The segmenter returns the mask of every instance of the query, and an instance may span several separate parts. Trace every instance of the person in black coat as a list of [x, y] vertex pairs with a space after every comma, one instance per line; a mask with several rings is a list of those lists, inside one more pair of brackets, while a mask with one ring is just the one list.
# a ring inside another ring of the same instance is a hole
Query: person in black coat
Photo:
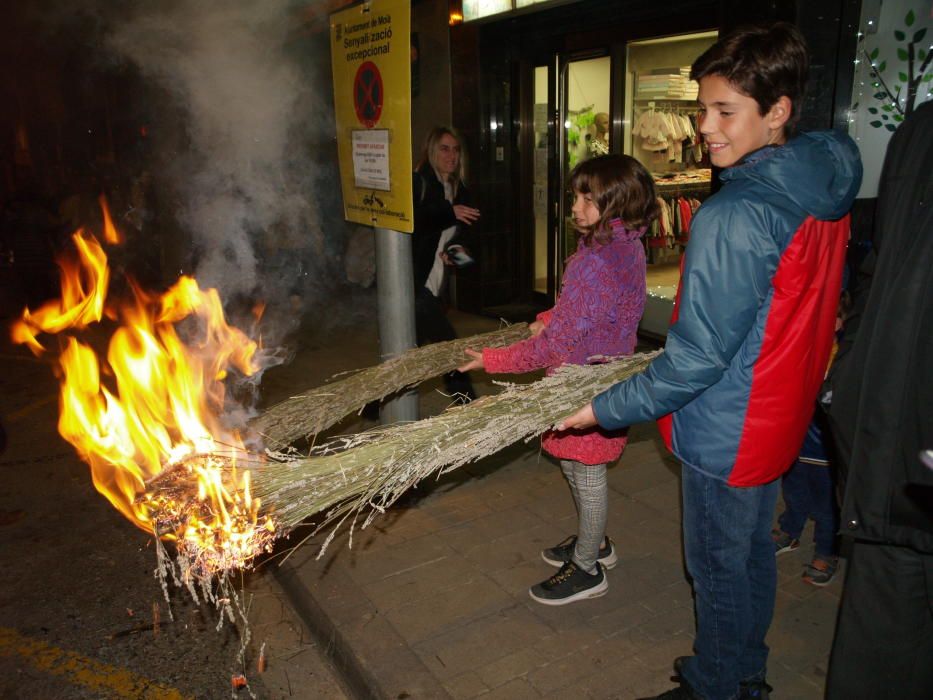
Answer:
[[927, 102], [906, 118], [891, 138], [881, 176], [873, 241], [874, 253], [862, 268], [870, 277], [854, 291], [855, 323], [847, 323], [837, 360], [831, 373], [831, 425], [845, 484], [841, 515], [841, 534], [854, 538], [834, 641], [827, 685], [829, 700], [859, 698], [933, 698], [933, 471], [921, 461], [921, 451], [933, 447], [933, 103]]
[[[468, 251], [469, 227], [480, 217], [480, 211], [469, 205], [469, 193], [463, 181], [462, 145], [457, 135], [448, 127], [435, 127], [428, 135], [422, 157], [416, 169], [413, 181], [414, 211], [414, 228], [412, 246], [415, 295], [416, 334], [418, 345], [455, 339], [456, 335], [447, 317], [442, 300], [448, 271], [452, 266], [468, 264], [472, 261]], [[444, 376], [446, 390], [454, 397], [463, 402], [476, 398], [469, 375], [454, 371]]]

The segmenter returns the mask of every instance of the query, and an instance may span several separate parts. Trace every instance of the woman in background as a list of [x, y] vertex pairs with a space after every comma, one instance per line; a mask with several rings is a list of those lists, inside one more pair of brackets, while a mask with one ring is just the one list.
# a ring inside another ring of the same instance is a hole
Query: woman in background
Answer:
[[[416, 331], [418, 345], [456, 339], [456, 334], [447, 317], [442, 298], [449, 268], [472, 263], [466, 243], [469, 239], [469, 227], [480, 217], [480, 211], [470, 205], [469, 193], [463, 181], [462, 141], [452, 129], [438, 126], [432, 129], [426, 139], [423, 153], [415, 171], [413, 183], [414, 211], [414, 228], [412, 244], [415, 296]], [[465, 404], [476, 397], [468, 375], [455, 370], [444, 376], [445, 387], [453, 398]]]

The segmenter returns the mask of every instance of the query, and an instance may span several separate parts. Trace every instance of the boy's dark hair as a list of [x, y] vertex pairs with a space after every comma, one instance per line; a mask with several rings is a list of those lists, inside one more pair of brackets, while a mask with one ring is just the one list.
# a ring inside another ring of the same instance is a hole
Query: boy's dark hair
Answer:
[[578, 229], [586, 243], [591, 237], [602, 244], [611, 239], [610, 220], [619, 218], [628, 229], [636, 229], [647, 225], [660, 214], [652, 177], [640, 162], [627, 155], [610, 154], [591, 158], [578, 164], [569, 175], [569, 186], [573, 191], [591, 195], [600, 213], [600, 219], [595, 225]]
[[809, 67], [808, 49], [804, 37], [794, 25], [783, 21], [765, 26], [750, 26], [740, 27], [718, 41], [701, 55], [692, 65], [690, 78], [697, 81], [706, 76], [719, 75], [726, 79], [740, 92], [756, 100], [761, 115], [765, 115], [781, 96], [787, 96], [792, 104], [791, 115], [784, 127], [790, 133], [799, 120]]

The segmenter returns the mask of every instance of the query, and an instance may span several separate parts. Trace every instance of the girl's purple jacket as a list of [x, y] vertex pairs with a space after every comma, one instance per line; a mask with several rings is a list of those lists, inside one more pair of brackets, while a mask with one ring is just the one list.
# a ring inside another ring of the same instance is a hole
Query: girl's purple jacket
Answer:
[[[644, 309], [646, 293], [646, 265], [643, 245], [639, 239], [646, 229], [629, 230], [617, 219], [612, 222], [612, 239], [604, 245], [592, 240], [589, 245], [582, 244], [566, 265], [562, 289], [555, 306], [538, 317], [546, 326], [539, 335], [503, 348], [484, 348], [483, 358], [486, 371], [492, 373], [520, 373], [547, 367], [549, 372], [563, 363], [586, 364], [604, 356], [631, 355], [635, 349], [637, 328]], [[543, 437], [543, 448], [555, 457], [590, 464], [606, 463], [617, 459], [624, 448], [626, 438], [624, 432], [607, 430], [598, 427], [582, 431], [546, 432]]]

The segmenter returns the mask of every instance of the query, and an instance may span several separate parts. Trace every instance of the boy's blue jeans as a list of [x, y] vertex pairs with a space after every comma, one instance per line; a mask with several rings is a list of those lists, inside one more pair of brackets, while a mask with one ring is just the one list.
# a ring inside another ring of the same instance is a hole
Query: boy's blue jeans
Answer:
[[795, 539], [799, 539], [808, 517], [812, 517], [815, 523], [814, 538], [816, 555], [824, 559], [831, 559], [835, 553], [835, 535], [838, 528], [838, 518], [831, 467], [827, 465], [819, 465], [798, 461], [794, 465], [783, 477], [782, 490], [786, 509], [778, 520], [780, 529]]
[[765, 639], [773, 614], [776, 589], [776, 565], [771, 530], [780, 480], [761, 486], [745, 488], [732, 487], [685, 465], [682, 471], [684, 545], [687, 569], [693, 579], [696, 613], [695, 655], [686, 659], [681, 673], [692, 688], [706, 700], [730, 700], [738, 695], [740, 681], [764, 680], [768, 650]]

